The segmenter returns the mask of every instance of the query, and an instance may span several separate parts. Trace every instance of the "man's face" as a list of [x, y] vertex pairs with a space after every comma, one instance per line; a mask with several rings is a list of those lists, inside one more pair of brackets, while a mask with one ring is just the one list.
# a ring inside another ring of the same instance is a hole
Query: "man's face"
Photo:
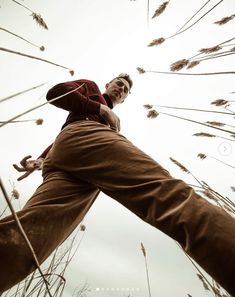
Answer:
[[125, 99], [129, 93], [130, 89], [130, 87], [128, 83], [125, 79], [121, 78], [116, 78], [110, 82], [106, 84], [106, 89], [105, 93], [109, 96], [113, 103], [113, 105], [116, 105], [121, 103], [124, 102]]

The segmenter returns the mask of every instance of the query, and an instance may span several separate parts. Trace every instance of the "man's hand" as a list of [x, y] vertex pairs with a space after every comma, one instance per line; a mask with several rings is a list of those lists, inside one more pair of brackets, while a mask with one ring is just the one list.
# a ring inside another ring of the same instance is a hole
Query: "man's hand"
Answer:
[[108, 107], [105, 105], [101, 104], [100, 107], [100, 114], [102, 117], [110, 127], [112, 129], [117, 131], [118, 133], [120, 130], [120, 120], [116, 114]]
[[45, 159], [41, 158], [40, 158], [36, 160], [27, 160], [33, 157], [29, 155], [25, 157], [20, 161], [20, 163], [22, 167], [20, 167], [16, 164], [13, 164], [13, 167], [19, 172], [25, 172], [24, 174], [17, 179], [19, 181], [27, 177], [33, 172], [36, 170], [40, 170], [42, 168], [43, 160]]

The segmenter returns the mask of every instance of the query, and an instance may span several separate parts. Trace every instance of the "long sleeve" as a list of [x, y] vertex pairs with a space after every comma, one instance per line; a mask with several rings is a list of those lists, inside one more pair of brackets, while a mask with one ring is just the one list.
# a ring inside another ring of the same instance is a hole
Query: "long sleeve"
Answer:
[[[74, 112], [79, 115], [92, 114], [99, 114], [100, 108], [100, 103], [89, 98], [87, 90], [87, 84], [89, 84], [89, 88], [93, 88], [97, 85], [90, 81], [86, 81], [82, 87], [75, 91], [51, 103], [57, 107], [64, 109], [70, 112]], [[62, 95], [66, 93], [75, 89], [83, 84], [82, 80], [78, 81], [73, 81], [59, 84], [50, 89], [47, 94], [47, 99], [48, 101], [54, 98]], [[95, 86], [91, 85], [94, 84]]]

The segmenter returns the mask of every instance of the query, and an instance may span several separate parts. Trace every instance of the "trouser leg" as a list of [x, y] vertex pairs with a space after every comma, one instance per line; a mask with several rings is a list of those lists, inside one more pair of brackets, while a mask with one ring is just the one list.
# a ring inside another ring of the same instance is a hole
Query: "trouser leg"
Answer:
[[56, 146], [52, 151], [53, 159], [57, 167], [63, 167], [76, 177], [78, 176], [94, 184], [105, 193], [122, 204], [146, 222], [152, 225], [179, 242], [186, 252], [203, 268], [231, 294], [235, 296], [234, 270], [235, 266], [235, 220], [224, 211], [209, 203], [181, 180], [174, 178], [156, 162], [136, 147], [122, 136], [103, 125], [92, 122], [82, 122], [78, 125], [73, 124], [64, 129], [56, 141]]
[[[27, 203], [22, 210], [17, 213], [23, 227], [36, 253], [38, 259], [41, 264], [50, 254], [53, 250], [65, 240], [81, 221], [99, 193], [98, 189], [89, 183], [76, 179], [72, 178], [67, 174], [61, 171], [52, 171], [46, 175], [44, 181], [38, 188], [32, 197]], [[9, 216], [0, 221], [0, 293], [8, 289], [23, 279], [36, 268], [35, 263], [27, 245], [25, 243], [12, 217], [13, 216]], [[48, 161], [46, 161], [47, 167], [49, 166]]]

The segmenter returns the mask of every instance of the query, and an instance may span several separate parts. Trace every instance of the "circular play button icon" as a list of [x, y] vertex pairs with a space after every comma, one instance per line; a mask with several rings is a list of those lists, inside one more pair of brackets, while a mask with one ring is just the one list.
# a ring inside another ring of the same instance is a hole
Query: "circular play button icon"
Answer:
[[226, 156], [230, 155], [232, 152], [232, 148], [231, 144], [227, 143], [228, 142], [224, 142], [222, 143], [218, 146], [218, 150], [221, 155]]

